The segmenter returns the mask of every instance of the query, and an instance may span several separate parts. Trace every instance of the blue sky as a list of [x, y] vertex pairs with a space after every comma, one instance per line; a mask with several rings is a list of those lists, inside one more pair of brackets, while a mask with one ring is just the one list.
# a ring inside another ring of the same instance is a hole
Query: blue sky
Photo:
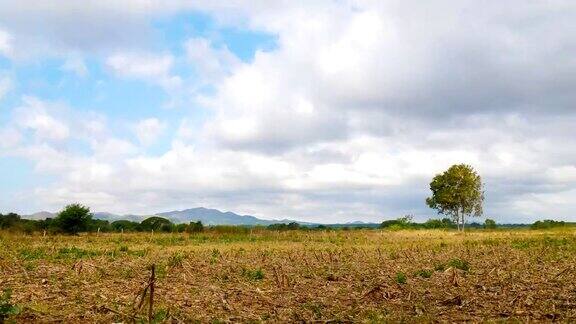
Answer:
[[576, 166], [574, 139], [576, 67], [574, 62], [576, 7], [570, 2], [529, 4], [519, 0], [503, 4], [480, 5], [472, 1], [447, 0], [432, 4], [415, 1], [320, 1], [306, 2], [148, 1], [114, 2], [20, 1], [18, 6], [0, 1], [0, 212], [30, 213], [42, 210], [55, 211], [72, 202], [84, 203], [96, 211], [145, 214], [201, 206], [270, 218], [290, 218], [315, 222], [378, 221], [412, 213], [420, 221], [436, 215], [424, 205], [430, 179], [454, 163], [469, 163], [484, 177], [486, 195], [485, 214], [502, 222], [528, 222], [544, 218], [575, 220]]

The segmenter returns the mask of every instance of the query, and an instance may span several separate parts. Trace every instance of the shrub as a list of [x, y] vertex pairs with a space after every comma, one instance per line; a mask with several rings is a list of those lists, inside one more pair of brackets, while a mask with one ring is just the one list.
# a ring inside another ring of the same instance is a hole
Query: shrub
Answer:
[[469, 264], [467, 261], [459, 259], [460, 258], [453, 258], [455, 259], [451, 259], [447, 264], [448, 267], [451, 267], [465, 271], [468, 271], [469, 269]]
[[167, 263], [169, 267], [173, 268], [177, 267], [181, 267], [183, 265], [183, 261], [185, 257], [185, 255], [179, 252], [174, 252], [176, 253], [171, 254], [169, 258]]
[[406, 216], [398, 218], [394, 220], [387, 220], [382, 222], [379, 227], [382, 228], [386, 229], [395, 230], [408, 229], [414, 227], [414, 223], [412, 223], [413, 216], [409, 215], [406, 215]]
[[433, 272], [432, 270], [427, 269], [424, 269], [416, 271], [415, 275], [424, 278], [430, 278], [432, 276]]
[[203, 231], [204, 229], [203, 223], [201, 221], [198, 221], [194, 222], [190, 222], [186, 229], [187, 232], [190, 233], [198, 233]]
[[531, 229], [547, 229], [566, 226], [565, 225], [567, 224], [563, 221], [545, 220], [541, 221], [537, 221], [531, 225]]
[[157, 231], [161, 230], [162, 231], [171, 231], [173, 225], [168, 219], [156, 216], [151, 217], [147, 218], [140, 223], [140, 228], [145, 231], [149, 231], [153, 230]]
[[497, 225], [495, 221], [491, 219], [486, 219], [483, 226], [485, 230], [486, 229], [496, 229], [497, 227]]
[[0, 323], [2, 323], [10, 316], [16, 315], [20, 313], [20, 308], [15, 305], [14, 306], [11, 302], [11, 290], [5, 288], [0, 296]]
[[284, 223], [272, 224], [268, 226], [268, 229], [273, 230], [296, 230], [300, 228], [301, 227], [299, 223], [295, 222], [291, 222], [287, 224]]
[[76, 234], [80, 232], [88, 230], [88, 227], [92, 218], [92, 215], [89, 208], [85, 206], [78, 204], [72, 204], [66, 206], [58, 215], [55, 221], [57, 225], [58, 229], [65, 233], [70, 234]]
[[406, 275], [402, 272], [397, 272], [396, 274], [395, 281], [399, 284], [406, 284], [407, 280], [407, 279]]
[[251, 280], [260, 280], [264, 279], [264, 271], [263, 273], [262, 269], [257, 269], [253, 270], [244, 268], [242, 271], [242, 275]]
[[450, 228], [454, 228], [455, 226], [454, 222], [451, 219], [447, 218], [442, 218], [441, 220], [439, 219], [428, 219], [422, 226], [427, 229], [435, 229]]

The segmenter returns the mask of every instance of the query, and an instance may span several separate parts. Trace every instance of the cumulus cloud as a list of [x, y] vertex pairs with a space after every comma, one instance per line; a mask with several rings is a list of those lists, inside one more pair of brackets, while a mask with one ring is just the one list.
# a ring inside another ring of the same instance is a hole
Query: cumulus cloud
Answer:
[[171, 70], [173, 66], [173, 58], [170, 54], [158, 55], [147, 53], [118, 53], [109, 57], [106, 61], [107, 66], [113, 73], [121, 77], [146, 80], [152, 83], [156, 83], [167, 89], [172, 89], [177, 88], [181, 85], [181, 81], [180, 77], [171, 75]]
[[195, 68], [201, 80], [205, 83], [213, 83], [218, 81], [239, 65], [240, 61], [225, 45], [220, 48], [216, 48], [209, 39], [197, 37], [187, 40], [184, 45], [187, 59]]
[[79, 57], [70, 57], [65, 60], [65, 61], [61, 68], [64, 71], [71, 72], [75, 74], [80, 77], [86, 77], [88, 74], [88, 69], [83, 59]]
[[[221, 24], [274, 34], [278, 42], [273, 50], [256, 52], [251, 63], [241, 62], [224, 46], [216, 46], [207, 38], [191, 38], [182, 45], [187, 62], [200, 75], [200, 84], [209, 84], [214, 91], [193, 93], [195, 102], [210, 110], [202, 124], [193, 114], [181, 119], [170, 149], [157, 155], [148, 155], [125, 138], [107, 136], [102, 122], [89, 127], [99, 138], [83, 137], [92, 147], [90, 156], [68, 152], [57, 144], [74, 136], [70, 123], [34, 107], [28, 116], [17, 115], [19, 131], [31, 130], [37, 139], [22, 150], [33, 160], [42, 155], [50, 157], [49, 161], [38, 160], [39, 170], [53, 170], [60, 165], [63, 173], [55, 182], [34, 192], [39, 201], [56, 205], [68, 199], [83, 199], [98, 209], [116, 212], [149, 212], [202, 205], [269, 217], [331, 222], [353, 220], [377, 221], [411, 212], [422, 219], [433, 215], [424, 203], [430, 178], [454, 163], [469, 163], [479, 170], [486, 183], [486, 215], [505, 221], [531, 221], [543, 217], [573, 219], [576, 186], [574, 182], [574, 151], [576, 86], [574, 3], [568, 1], [485, 3], [446, 0], [437, 2], [407, 1], [317, 1], [300, 4], [292, 2], [171, 2], [161, 8], [157, 3], [135, 0], [123, 9], [111, 2], [89, 3], [99, 23], [89, 37], [107, 31], [109, 20], [101, 18], [102, 12], [115, 12], [120, 17], [132, 17], [124, 33], [130, 34], [130, 28], [144, 29], [149, 15], [165, 15], [190, 8], [208, 13]], [[175, 75], [175, 53], [123, 49], [106, 56], [105, 65], [120, 78], [144, 80], [174, 91], [185, 89], [185, 81]], [[141, 145], [151, 145], [166, 126], [156, 118], [134, 122], [133, 131]], [[66, 33], [43, 36], [60, 40], [68, 49], [91, 48]], [[17, 34], [26, 32], [13, 17], [6, 24]], [[116, 48], [119, 39], [102, 41], [99, 48]], [[61, 27], [70, 21], [48, 22]]]
[[0, 75], [0, 100], [2, 100], [7, 93], [11, 90], [12, 86], [12, 81], [10, 77]]
[[11, 35], [7, 32], [3, 30], [0, 29], [0, 54], [6, 56], [10, 56], [10, 55], [12, 48], [11, 43], [12, 39]]
[[149, 145], [154, 143], [162, 133], [165, 129], [166, 125], [156, 118], [150, 118], [139, 121], [134, 127], [134, 130], [137, 137], [140, 142], [145, 145]]
[[70, 133], [68, 126], [48, 113], [45, 104], [41, 101], [32, 97], [23, 97], [23, 106], [16, 109], [16, 121], [17, 125], [24, 129], [29, 129], [33, 131], [38, 141], [51, 140], [57, 141], [67, 139]]

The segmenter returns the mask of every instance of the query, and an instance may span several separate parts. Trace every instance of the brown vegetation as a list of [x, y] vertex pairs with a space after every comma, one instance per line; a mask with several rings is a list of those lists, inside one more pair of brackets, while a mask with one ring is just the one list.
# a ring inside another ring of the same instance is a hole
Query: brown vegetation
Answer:
[[41, 321], [91, 322], [148, 321], [148, 310], [143, 290], [150, 282], [150, 264], [156, 264], [153, 317], [156, 321], [245, 322], [253, 321], [290, 322], [319, 322], [442, 321], [481, 321], [502, 320], [575, 322], [576, 318], [576, 235], [572, 229], [550, 231], [479, 231], [462, 234], [446, 231], [390, 231], [370, 230], [312, 232], [298, 231], [277, 232], [260, 231], [244, 234], [201, 233], [195, 234], [94, 234], [78, 236], [30, 236], [0, 233], [0, 289], [12, 289], [11, 302], [21, 310], [10, 318], [18, 322]]

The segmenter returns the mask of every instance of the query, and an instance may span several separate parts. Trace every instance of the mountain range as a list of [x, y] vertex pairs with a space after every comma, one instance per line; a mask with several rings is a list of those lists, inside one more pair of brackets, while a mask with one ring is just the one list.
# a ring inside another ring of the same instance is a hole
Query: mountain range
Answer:
[[[135, 215], [131, 214], [121, 215], [105, 212], [95, 212], [93, 218], [111, 221], [120, 220], [129, 220], [139, 222], [146, 218], [153, 216], [157, 216], [166, 218], [175, 223], [187, 223], [193, 221], [200, 221], [206, 225], [268, 225], [278, 223], [288, 223], [294, 221], [289, 219], [277, 220], [265, 220], [249, 215], [240, 215], [229, 211], [223, 212], [216, 209], [211, 209], [199, 207], [196, 208], [158, 213], [153, 215]], [[38, 219], [55, 218], [57, 214], [44, 211], [22, 217], [32, 219]], [[302, 222], [297, 222], [303, 225], [315, 225], [314, 223]]]

